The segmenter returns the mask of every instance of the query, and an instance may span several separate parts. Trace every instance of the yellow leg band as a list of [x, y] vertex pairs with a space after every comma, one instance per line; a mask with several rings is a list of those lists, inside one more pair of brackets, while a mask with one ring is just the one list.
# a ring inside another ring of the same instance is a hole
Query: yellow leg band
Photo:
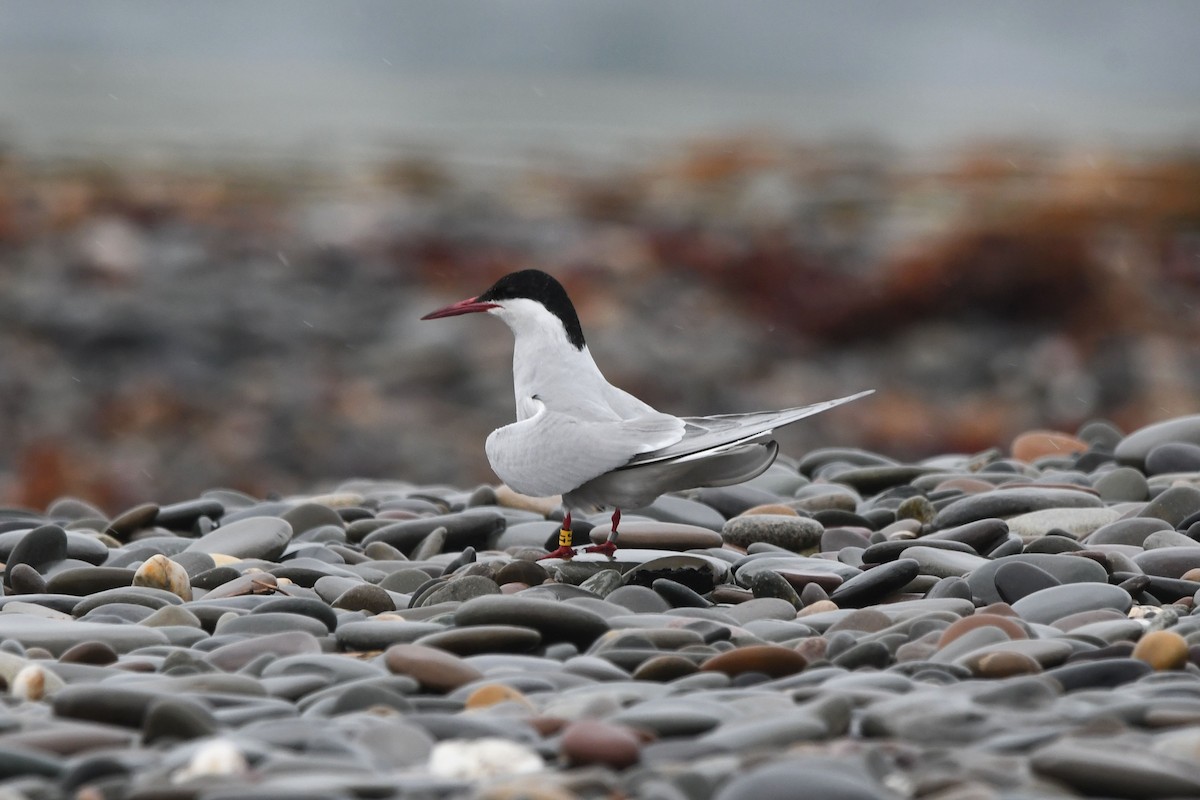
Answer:
[[559, 540], [559, 545], [563, 547], [568, 547], [572, 545], [572, 532], [568, 529], [560, 529]]

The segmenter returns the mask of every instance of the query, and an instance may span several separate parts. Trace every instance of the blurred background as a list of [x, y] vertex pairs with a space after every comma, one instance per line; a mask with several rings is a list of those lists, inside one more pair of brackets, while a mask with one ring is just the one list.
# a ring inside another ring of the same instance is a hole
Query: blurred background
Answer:
[[113, 512], [142, 500], [177, 501], [221, 485], [261, 494], [294, 492], [355, 475], [468, 485], [493, 480], [482, 451], [485, 434], [512, 419], [510, 337], [499, 321], [478, 317], [419, 323], [420, 314], [479, 292], [503, 273], [532, 265], [559, 275], [576, 301], [593, 354], [609, 378], [667, 412], [698, 414], [794, 406], [874, 387], [878, 395], [786, 431], [784, 452], [828, 445], [864, 446], [903, 459], [1001, 446], [1031, 427], [1066, 429], [1100, 416], [1127, 428], [1200, 409], [1200, 3], [1084, 0], [1006, 2], [525, 0], [90, 2], [0, 0], [0, 502], [38, 507], [71, 493]]

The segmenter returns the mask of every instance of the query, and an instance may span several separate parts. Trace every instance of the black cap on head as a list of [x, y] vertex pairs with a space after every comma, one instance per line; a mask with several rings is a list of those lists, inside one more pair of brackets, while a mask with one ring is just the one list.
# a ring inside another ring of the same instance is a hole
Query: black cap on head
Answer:
[[562, 321], [570, 344], [582, 351], [585, 343], [578, 316], [564, 288], [553, 276], [539, 270], [529, 269], [507, 274], [475, 299], [480, 302], [490, 302], [514, 299], [529, 299], [540, 303]]

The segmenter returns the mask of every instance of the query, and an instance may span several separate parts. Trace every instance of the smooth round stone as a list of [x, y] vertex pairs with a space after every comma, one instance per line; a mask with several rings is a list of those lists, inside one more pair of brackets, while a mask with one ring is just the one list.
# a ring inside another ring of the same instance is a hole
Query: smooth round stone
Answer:
[[535, 650], [542, 642], [542, 635], [536, 629], [512, 625], [483, 625], [464, 628], [453, 628], [427, 634], [416, 639], [415, 643], [429, 647], [437, 648], [461, 656], [469, 656], [497, 652], [525, 653]]
[[339, 647], [343, 650], [356, 652], [382, 650], [396, 643], [411, 643], [426, 636], [446, 631], [446, 626], [438, 623], [410, 621], [399, 619], [375, 618], [369, 620], [355, 621], [345, 621], [339, 624], [336, 631], [336, 637]]
[[207, 737], [216, 734], [220, 726], [213, 714], [201, 703], [182, 697], [163, 697], [149, 706], [142, 727], [142, 739], [144, 743], [161, 745], [165, 742], [187, 741]]
[[195, 628], [201, 628], [201, 623], [198, 617], [189, 610], [177, 605], [166, 605], [156, 610], [148, 617], [142, 620], [140, 624], [151, 627], [170, 627], [185, 626]]
[[1157, 671], [1182, 669], [1188, 662], [1188, 642], [1182, 635], [1170, 630], [1159, 630], [1146, 633], [1137, 643], [1132, 654], [1132, 658], [1144, 661]]
[[1093, 480], [1093, 487], [1099, 494], [1102, 500], [1110, 503], [1121, 502], [1139, 502], [1147, 499], [1149, 492], [1149, 487], [1146, 477], [1138, 470], [1131, 467], [1118, 467], [1100, 474]]
[[560, 755], [571, 766], [601, 765], [620, 770], [636, 764], [640, 759], [641, 741], [635, 731], [625, 726], [605, 721], [585, 719], [570, 723], [563, 732], [559, 746]]
[[951, 577], [964, 577], [991, 562], [987, 559], [977, 555], [938, 548], [917, 545], [904, 550], [904, 560], [914, 561], [918, 566], [920, 574], [931, 575], [938, 578]]
[[76, 520], [90, 518], [108, 519], [106, 515], [93, 505], [81, 499], [67, 496], [54, 500], [46, 510], [46, 516], [52, 518], [63, 518], [69, 520]]
[[1029, 622], [1044, 624], [1049, 624], [1061, 618], [1081, 611], [1108, 608], [1124, 613], [1132, 607], [1132, 599], [1124, 589], [1105, 583], [1074, 583], [1042, 589], [1024, 597], [1011, 605], [1019, 617]]
[[446, 650], [413, 643], [392, 645], [383, 653], [383, 660], [388, 670], [395, 674], [406, 675], [418, 681], [422, 688], [433, 692], [446, 693], [466, 684], [483, 679], [484, 673]]
[[154, 525], [170, 530], [190, 530], [195, 523], [202, 517], [207, 517], [211, 519], [219, 519], [225, 513], [225, 506], [218, 500], [214, 498], [202, 498], [167, 505], [160, 507], [154, 521]]
[[1012, 443], [1010, 450], [1013, 458], [1028, 463], [1047, 456], [1062, 457], [1084, 452], [1090, 448], [1087, 442], [1069, 434], [1048, 430], [1033, 430], [1018, 435]]
[[189, 576], [184, 567], [166, 556], [159, 554], [149, 558], [136, 570], [132, 580], [132, 586], [141, 586], [168, 591], [186, 601], [192, 600], [192, 589]]
[[103, 666], [114, 663], [118, 660], [119, 656], [113, 648], [104, 642], [94, 641], [85, 641], [70, 648], [59, 657], [60, 662], [69, 663], [89, 664]]
[[46, 580], [37, 570], [27, 564], [22, 563], [14, 564], [10, 563], [5, 571], [5, 578], [9, 588], [14, 595], [29, 594], [39, 594], [46, 592]]
[[994, 581], [996, 590], [1004, 602], [1012, 604], [1023, 598], [1040, 590], [1062, 585], [1060, 581], [1048, 572], [1030, 563], [1016, 561], [1001, 565], [996, 571]]
[[98, 641], [120, 654], [141, 648], [168, 644], [167, 638], [158, 630], [140, 625], [113, 625], [94, 622], [53, 620], [49, 621], [43, 617], [7, 611], [0, 615], [0, 640], [11, 639], [18, 641], [27, 649], [37, 647], [42, 648], [57, 657], [81, 641]]
[[1176, 527], [1186, 519], [1200, 511], [1200, 490], [1192, 486], [1180, 485], [1167, 488], [1148, 503], [1138, 516], [1161, 519], [1169, 523], [1172, 527]]
[[623, 607], [635, 613], [660, 613], [668, 610], [672, 607], [657, 593], [653, 589], [642, 586], [622, 586], [605, 595], [605, 600]]
[[549, 573], [540, 565], [533, 561], [519, 560], [514, 560], [501, 567], [496, 573], [495, 580], [497, 584], [502, 585], [509, 583], [522, 583], [528, 586], [538, 585], [546, 581], [549, 577]]
[[340, 594], [331, 604], [334, 608], [350, 611], [364, 611], [372, 615], [383, 613], [396, 610], [396, 605], [387, 591], [369, 583], [360, 583], [350, 587]]
[[534, 707], [526, 695], [520, 691], [503, 683], [485, 683], [472, 689], [464, 702], [465, 709], [472, 710], [487, 708], [501, 704], [516, 704], [524, 707], [532, 711]]
[[204, 655], [202, 660], [226, 672], [235, 672], [265, 654], [276, 657], [281, 657], [304, 654], [315, 654], [321, 652], [320, 640], [305, 631], [283, 631], [254, 637], [220, 646]]
[[469, 546], [479, 549], [488, 549], [498, 542], [507, 525], [507, 518], [499, 510], [487, 508], [472, 508], [459, 513], [440, 515], [396, 522], [369, 533], [362, 541], [363, 546], [376, 542], [385, 542], [405, 553], [411, 553], [431, 532], [440, 527], [446, 528], [445, 547], [449, 550], [460, 551]]
[[797, 608], [790, 602], [781, 598], [767, 597], [765, 598], [754, 598], [738, 604], [725, 610], [725, 614], [739, 624], [744, 625], [755, 620], [790, 620], [795, 618]]
[[657, 578], [651, 585], [651, 589], [668, 603], [672, 608], [708, 608], [714, 604], [694, 590], [678, 582], [665, 578]]
[[874, 567], [843, 583], [832, 592], [829, 598], [841, 608], [857, 608], [882, 602], [911, 582], [922, 571], [919, 562], [908, 557]]
[[20, 538], [10, 552], [6, 564], [8, 570], [19, 564], [24, 564], [42, 573], [50, 564], [64, 560], [68, 556], [67, 533], [59, 525], [43, 525], [30, 531]]
[[870, 773], [865, 767], [848, 765], [840, 770], [827, 761], [811, 758], [790, 758], [785, 761], [759, 766], [737, 775], [722, 787], [715, 796], [715, 800], [793, 800], [799, 796], [832, 800], [889, 800], [894, 794], [862, 776]]
[[791, 675], [803, 670], [807, 664], [806, 659], [794, 650], [776, 645], [748, 645], [715, 655], [702, 662], [699, 670], [720, 672], [732, 677], [751, 672], [760, 673], [775, 678]]
[[837, 552], [848, 547], [869, 548], [871, 543], [866, 531], [854, 528], [842, 527], [825, 528], [820, 538], [818, 546], [821, 552]]
[[305, 531], [325, 525], [331, 525], [341, 528], [345, 525], [336, 510], [326, 505], [312, 502], [303, 502], [282, 513], [279, 517], [288, 522], [297, 535]]
[[1163, 444], [1178, 442], [1200, 445], [1200, 415], [1192, 415], [1172, 419], [1148, 425], [1126, 436], [1116, 447], [1114, 452], [1116, 459], [1134, 466], [1142, 466], [1151, 451], [1156, 447]]
[[1096, 582], [1103, 583], [1107, 581], [1108, 575], [1104, 567], [1091, 559], [1067, 554], [1025, 553], [990, 560], [966, 577], [974, 597], [978, 598], [984, 605], [1003, 601], [996, 589], [994, 579], [995, 573], [1003, 564], [1020, 561], [1032, 564], [1048, 572], [1063, 584]]
[[689, 497], [712, 508], [726, 518], [734, 517], [755, 506], [779, 501], [779, 497], [772, 492], [744, 484], [721, 487], [700, 488], [689, 493]]
[[878, 466], [866, 466], [840, 470], [833, 474], [833, 478], [838, 483], [852, 487], [866, 496], [877, 493], [894, 486], [911, 483], [916, 478], [937, 471], [931, 468], [911, 465], [880, 465]]
[[111, 589], [131, 586], [135, 571], [130, 569], [107, 567], [76, 567], [61, 570], [51, 575], [47, 581], [47, 591], [51, 593], [85, 596]]
[[1097, 529], [1118, 519], [1120, 515], [1118, 511], [1108, 508], [1071, 508], [1065, 509], [1053, 508], [1021, 514], [1007, 520], [1010, 531], [1019, 535], [1025, 543], [1046, 535], [1051, 530], [1065, 531], [1077, 538], [1085, 537]]
[[214, 634], [249, 634], [259, 636], [284, 631], [300, 631], [319, 638], [324, 637], [328, 632], [326, 625], [322, 622], [306, 615], [281, 612], [250, 614], [239, 616], [223, 616], [218, 622], [215, 628]]
[[[1032, 659], [1038, 664], [1039, 670], [1058, 666], [1068, 659], [1074, 651], [1070, 643], [1053, 639], [1023, 639], [1019, 640], [994, 642], [977, 647], [953, 659], [952, 663], [967, 667], [974, 673], [978, 670], [980, 661], [988, 657], [1001, 653], [1022, 655]], [[966, 642], [968, 637], [964, 635], [956, 644]]]
[[1174, 530], [1167, 529], [1153, 532], [1143, 541], [1144, 550], [1150, 550], [1168, 547], [1200, 547], [1200, 542]]
[[1172, 530], [1170, 524], [1163, 520], [1152, 518], [1134, 517], [1114, 521], [1099, 528], [1085, 538], [1084, 543], [1089, 546], [1112, 544], [1142, 547], [1147, 537], [1155, 531], [1164, 530]]
[[927, 599], [949, 598], [966, 600], [970, 601], [972, 597], [970, 586], [965, 580], [960, 577], [939, 578], [926, 594]]
[[1196, 472], [1200, 471], [1200, 444], [1185, 442], [1167, 442], [1156, 446], [1147, 453], [1145, 460], [1146, 473], [1152, 475]]
[[420, 606], [430, 606], [448, 602], [463, 602], [478, 597], [500, 593], [500, 586], [494, 581], [489, 578], [479, 575], [468, 575], [453, 578], [422, 597], [420, 602]]
[[114, 517], [108, 524], [106, 532], [120, 540], [125, 541], [133, 534], [143, 529], [152, 527], [155, 523], [160, 509], [156, 503], [144, 503], [129, 509]]
[[[508, 525], [495, 544], [495, 549], [506, 550], [513, 548], [533, 548], [545, 550], [553, 550], [557, 545], [561, 523], [553, 520], [539, 520]], [[573, 523], [572, 545], [581, 545], [585, 543], [585, 537], [591, 526], [582, 518]]]
[[223, 555], [241, 559], [262, 559], [273, 562], [281, 556], [292, 537], [292, 528], [286, 521], [277, 517], [255, 516], [241, 519], [222, 526], [198, 539], [187, 547], [187, 551]]
[[798, 593], [786, 579], [774, 571], [768, 570], [762, 570], [755, 575], [750, 587], [753, 594], [756, 598], [776, 598], [784, 600], [797, 609], [801, 608], [803, 604]]
[[1098, 497], [1087, 492], [1056, 488], [1022, 488], [1006, 489], [1002, 488], [958, 499], [939, 511], [933, 523], [934, 527], [940, 529], [957, 526], [980, 519], [1009, 517], [1050, 508], [1096, 508], [1104, 505]]
[[1193, 765], [1141, 750], [1131, 742], [1124, 745], [1120, 742], [1096, 742], [1080, 740], [1062, 739], [1033, 752], [1030, 763], [1035, 773], [1079, 792], [1084, 796], [1139, 798], [1176, 798], [1200, 796], [1200, 773]]
[[979, 611], [972, 615], [965, 617], [952, 623], [942, 631], [937, 641], [937, 647], [942, 648], [969, 632], [982, 627], [991, 627], [998, 628], [1008, 640], [1027, 639], [1028, 635], [1021, 625], [1009, 617]]
[[1008, 525], [1003, 519], [985, 518], [949, 528], [921, 537], [917, 542], [926, 543], [936, 541], [954, 541], [968, 546], [976, 553], [982, 555], [988, 554], [996, 547], [1005, 541], [1009, 533]]
[[826, 629], [826, 635], [845, 630], [858, 632], [873, 633], [881, 631], [891, 626], [892, 620], [886, 615], [874, 609], [862, 609], [856, 610], [837, 621]]
[[[679, 523], [646, 521], [630, 521], [622, 523], [619, 527], [620, 534], [619, 543], [621, 547], [644, 548], [654, 548], [668, 550], [686, 550], [719, 547], [723, 544], [722, 535], [712, 529]], [[611, 522], [594, 526], [589, 533], [590, 540], [596, 545], [606, 541], [611, 531]]]
[[379, 582], [378, 586], [387, 591], [409, 594], [414, 592], [430, 580], [430, 575], [422, 570], [411, 568], [401, 569], [391, 573]]
[[878, 542], [867, 547], [862, 554], [864, 564], [879, 564], [895, 560], [901, 557], [905, 550], [911, 547], [918, 546], [932, 547], [977, 555], [976, 551], [966, 544], [951, 540], [941, 540], [926, 536], [918, 539], [904, 539]]
[[454, 612], [455, 626], [462, 627], [480, 625], [517, 625], [538, 630], [548, 642], [571, 642], [582, 648], [588, 647], [600, 636], [609, 630], [609, 625], [600, 615], [588, 610], [557, 602], [504, 595], [492, 595], [469, 600]]
[[[111, 554], [109, 548], [97, 535], [71, 530], [65, 531], [67, 542], [66, 558], [95, 565], [103, 564]], [[0, 533], [0, 560], [9, 561], [15, 548], [38, 525], [33, 520], [30, 524], [21, 528]]]
[[1180, 578], [1190, 570], [1200, 568], [1200, 548], [1193, 545], [1171, 547], [1162, 547], [1139, 553], [1133, 557], [1133, 562], [1146, 574], [1168, 578]]
[[649, 506], [637, 509], [628, 509], [629, 513], [650, 518], [664, 523], [676, 523], [708, 529], [712, 531], [719, 532], [724, 524], [725, 517], [708, 505], [690, 499], [669, 495], [662, 495]]
[[804, 517], [780, 515], [759, 515], [736, 517], [727, 521], [722, 530], [722, 537], [726, 543], [743, 548], [757, 542], [763, 542], [777, 546], [793, 552], [811, 551], [818, 546], [824, 527], [813, 519]]

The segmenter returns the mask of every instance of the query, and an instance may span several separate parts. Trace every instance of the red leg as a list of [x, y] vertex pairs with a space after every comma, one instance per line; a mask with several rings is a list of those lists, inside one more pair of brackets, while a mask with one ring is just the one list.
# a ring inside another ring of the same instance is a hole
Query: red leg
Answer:
[[571, 515], [569, 509], [564, 516], [559, 536], [559, 547], [537, 560], [556, 559], [554, 558], [569, 560], [575, 555], [575, 551], [571, 544], [572, 540], [571, 521]]
[[604, 543], [585, 548], [585, 552], [592, 553], [601, 553], [612, 559], [616, 551], [616, 542], [619, 535], [618, 527], [621, 517], [620, 508], [616, 508], [612, 516], [611, 532]]

